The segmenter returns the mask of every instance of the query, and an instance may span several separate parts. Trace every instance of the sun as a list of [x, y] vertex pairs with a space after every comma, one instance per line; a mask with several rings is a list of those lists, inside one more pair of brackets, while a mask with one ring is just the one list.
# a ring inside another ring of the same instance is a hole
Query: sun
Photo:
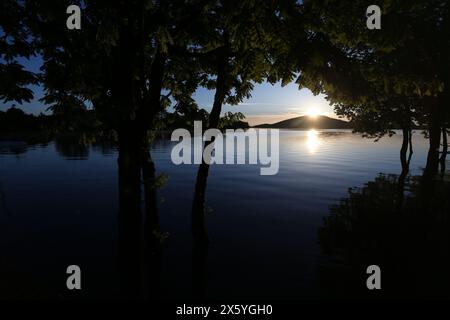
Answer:
[[312, 118], [316, 118], [316, 117], [321, 114], [320, 113], [317, 107], [310, 107], [307, 112], [307, 115]]

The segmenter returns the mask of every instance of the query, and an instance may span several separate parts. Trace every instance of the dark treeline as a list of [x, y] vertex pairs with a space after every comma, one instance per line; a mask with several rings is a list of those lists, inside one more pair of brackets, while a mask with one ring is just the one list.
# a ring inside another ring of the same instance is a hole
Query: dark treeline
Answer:
[[44, 116], [37, 116], [25, 114], [21, 109], [15, 108], [9, 108], [6, 112], [0, 111], [0, 132], [34, 132], [39, 131], [43, 128], [47, 126], [46, 117]]
[[[50, 136], [55, 134], [68, 133], [76, 133], [82, 135], [100, 136], [105, 134], [101, 121], [96, 117], [95, 110], [89, 110], [81, 109], [76, 112], [66, 113], [68, 112], [58, 113], [53, 112], [51, 115], [39, 114], [38, 116], [31, 114], [27, 114], [20, 108], [12, 107], [5, 111], [0, 111], [0, 133], [16, 133], [20, 134], [27, 133], [43, 133]], [[160, 114], [158, 120], [155, 130], [172, 130], [178, 128], [192, 129], [194, 125], [194, 121], [201, 121], [203, 125], [207, 125], [209, 114], [205, 109], [194, 109], [190, 115], [180, 114], [176, 112], [165, 112]], [[220, 118], [218, 127], [219, 129], [242, 128], [249, 128], [248, 122], [243, 121], [246, 117], [241, 113], [235, 113], [227, 112]]]
[[94, 112], [86, 110], [80, 110], [80, 112], [76, 114], [71, 114], [71, 116], [63, 115], [47, 115], [41, 114], [37, 116], [32, 114], [27, 114], [19, 108], [12, 107], [4, 112], [0, 110], [0, 133], [46, 133], [48, 134], [60, 132], [75, 132], [86, 133], [95, 130], [96, 121]]

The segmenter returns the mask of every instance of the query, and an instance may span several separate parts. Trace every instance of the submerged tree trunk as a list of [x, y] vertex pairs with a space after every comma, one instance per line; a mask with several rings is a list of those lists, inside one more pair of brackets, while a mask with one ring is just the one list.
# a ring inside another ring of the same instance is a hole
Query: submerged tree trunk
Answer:
[[[407, 128], [403, 128], [402, 131], [403, 136], [402, 145], [400, 152], [400, 157], [402, 169], [401, 173], [398, 179], [398, 211], [400, 211], [403, 204], [404, 196], [404, 192], [406, 177], [408, 176], [409, 170], [410, 161], [413, 153], [412, 146], [412, 133], [411, 129]], [[409, 153], [408, 157], [406, 156], [409, 148]]]
[[[199, 168], [196, 181], [192, 211], [192, 231], [195, 242], [208, 242], [207, 234], [204, 225], [204, 214], [203, 205], [205, 198], [206, 183], [209, 171], [209, 165], [202, 159], [202, 163]], [[219, 60], [218, 67], [218, 71], [216, 83], [216, 89], [213, 106], [208, 121], [208, 128], [217, 128], [219, 122], [222, 105], [227, 91], [226, 86], [226, 71], [227, 57], [225, 56]], [[204, 148], [214, 142], [212, 141], [205, 144]]]
[[422, 209], [422, 212], [431, 213], [432, 207], [431, 205], [437, 182], [435, 178], [438, 172], [440, 159], [439, 152], [441, 141], [441, 130], [443, 122], [445, 118], [445, 111], [444, 107], [445, 99], [443, 94], [439, 98], [433, 99], [430, 108], [429, 133], [429, 149], [426, 167], [423, 174], [420, 189], [420, 193]]
[[412, 131], [413, 130], [409, 129], [409, 154], [407, 162], [408, 162], [408, 166], [409, 166], [413, 153], [412, 136]]
[[0, 211], [3, 210], [8, 216], [8, 211], [6, 201], [5, 191], [4, 193], [3, 188], [1, 182], [0, 183]]
[[208, 238], [205, 226], [204, 217], [204, 211], [205, 195], [209, 170], [209, 165], [205, 163], [201, 163], [197, 175], [195, 187], [194, 196], [192, 207], [192, 232], [195, 243], [208, 243]]
[[157, 197], [156, 190], [157, 192], [156, 177], [156, 171], [154, 163], [148, 150], [142, 150], [142, 171], [144, 186], [145, 212], [145, 219], [146, 229], [152, 233], [159, 232], [160, 228], [159, 223], [159, 218], [157, 204]]
[[209, 165], [205, 163], [202, 163], [199, 168], [196, 181], [194, 196], [192, 207], [192, 223], [193, 245], [192, 273], [193, 289], [194, 297], [199, 298], [204, 297], [206, 292], [206, 261], [208, 250], [209, 241], [206, 229], [204, 217], [205, 211], [205, 195], [209, 170]]
[[441, 173], [442, 174], [444, 174], [446, 170], [446, 158], [448, 151], [447, 129], [447, 128], [443, 127], [445, 128], [442, 128], [442, 143], [443, 147], [440, 159]]
[[408, 173], [409, 169], [407, 155], [408, 148], [410, 141], [410, 130], [406, 129], [402, 129], [403, 138], [402, 142], [402, 146], [400, 152], [400, 157], [402, 169], [402, 176], [405, 172], [405, 176]]
[[[160, 284], [161, 256], [159, 218], [157, 206], [157, 189], [155, 171], [155, 167], [148, 150], [149, 147], [141, 131], [128, 127], [126, 131], [122, 131], [119, 135], [119, 156], [118, 160], [119, 170], [119, 265], [121, 277], [121, 285], [124, 295], [129, 298], [148, 297], [156, 298], [160, 291]], [[142, 210], [144, 205], [145, 215]]]
[[142, 171], [144, 190], [145, 208], [144, 227], [145, 249], [144, 260], [145, 258], [145, 270], [146, 296], [156, 299], [160, 291], [161, 257], [161, 246], [159, 216], [157, 204], [157, 196], [156, 173], [154, 162], [152, 161], [150, 153], [147, 148], [141, 151]]
[[[161, 111], [161, 93], [167, 57], [158, 45], [151, 66], [146, 63], [145, 49], [146, 43], [149, 39], [146, 35], [144, 18], [142, 6], [130, 6], [125, 3], [121, 9], [134, 19], [130, 23], [124, 23], [118, 26], [119, 43], [113, 51], [115, 64], [112, 69], [112, 104], [114, 126], [118, 134], [119, 156], [118, 160], [119, 174], [119, 266], [122, 277], [122, 287], [126, 295], [133, 297], [142, 296], [147, 283], [143, 283], [144, 273], [155, 274], [159, 266], [151, 266], [149, 271], [149, 265], [145, 249], [149, 249], [154, 256], [159, 258], [159, 253], [155, 238], [159, 229], [156, 206], [156, 192], [154, 183], [155, 175], [154, 166], [148, 151], [147, 133], [151, 129], [157, 113]], [[142, 211], [142, 180], [144, 182], [145, 218]], [[144, 240], [148, 240], [147, 247]]]
[[433, 99], [429, 106], [430, 108], [429, 131], [429, 151], [428, 151], [426, 167], [424, 172], [424, 176], [428, 178], [432, 178], [436, 175], [438, 171], [439, 161], [439, 157], [440, 141], [441, 133], [442, 109], [439, 99]]
[[119, 133], [119, 156], [118, 160], [119, 178], [119, 207], [118, 226], [119, 266], [121, 278], [121, 287], [123, 292], [126, 296], [131, 298], [139, 296], [141, 292], [140, 279], [141, 279], [142, 265], [141, 255], [142, 249], [142, 225], [141, 202], [141, 174], [140, 151], [140, 142], [137, 136], [129, 129]]
[[[204, 205], [203, 204], [205, 197], [206, 183], [210, 166], [202, 160], [202, 163], [199, 168], [197, 176], [194, 197], [192, 212], [192, 229], [195, 242], [196, 241], [207, 241], [207, 236], [204, 227], [204, 214], [203, 210], [197, 210]], [[208, 128], [218, 128], [220, 117], [222, 106], [228, 91], [226, 79], [227, 79], [228, 55], [227, 45], [225, 45], [220, 52], [217, 64], [217, 69], [216, 90], [212, 109], [208, 121]], [[213, 140], [206, 143], [204, 148], [215, 141]]]
[[[209, 171], [209, 165], [203, 159], [198, 170], [195, 187], [194, 196], [192, 207], [192, 217], [193, 251], [193, 282], [194, 296], [199, 297], [204, 297], [206, 292], [206, 263], [209, 241], [206, 229], [204, 216], [205, 214], [205, 197], [207, 182]], [[228, 47], [226, 44], [221, 50], [218, 59], [217, 70], [216, 89], [213, 106], [208, 121], [208, 128], [218, 128], [222, 106], [226, 95], [229, 90], [227, 85]], [[204, 148], [214, 142], [210, 141], [205, 144]]]

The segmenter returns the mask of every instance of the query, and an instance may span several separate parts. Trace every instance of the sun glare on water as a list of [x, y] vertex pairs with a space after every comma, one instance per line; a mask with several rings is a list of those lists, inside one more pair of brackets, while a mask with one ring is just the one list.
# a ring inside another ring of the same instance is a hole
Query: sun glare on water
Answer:
[[306, 145], [307, 148], [310, 154], [314, 154], [319, 146], [320, 142], [319, 143], [318, 132], [314, 129], [312, 129], [307, 132]]

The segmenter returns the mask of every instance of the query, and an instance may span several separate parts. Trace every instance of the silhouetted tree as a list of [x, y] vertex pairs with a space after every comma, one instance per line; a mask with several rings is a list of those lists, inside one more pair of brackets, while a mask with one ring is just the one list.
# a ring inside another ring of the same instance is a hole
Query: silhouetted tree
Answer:
[[[404, 298], [408, 297], [449, 298], [450, 279], [447, 270], [450, 264], [450, 240], [449, 235], [450, 221], [448, 217], [449, 203], [446, 199], [450, 186], [448, 181], [434, 181], [427, 189], [422, 186], [424, 180], [419, 176], [411, 177], [401, 182], [398, 176], [381, 174], [360, 188], [350, 188], [346, 198], [342, 198], [339, 203], [330, 207], [330, 215], [325, 218], [323, 226], [319, 230], [320, 245], [323, 251], [341, 259], [340, 268], [331, 267], [324, 273], [329, 273], [338, 278], [344, 277], [346, 285], [336, 289], [341, 298], [345, 292], [359, 298], [377, 296], [377, 292], [371, 292], [365, 287], [366, 268], [373, 264], [380, 266], [382, 273], [382, 297]], [[407, 192], [405, 196], [399, 194], [397, 190], [402, 183]]]
[[6, 0], [1, 2], [0, 7], [0, 98], [3, 102], [14, 101], [21, 103], [24, 101], [30, 102], [33, 97], [33, 92], [28, 85], [37, 84], [37, 79], [33, 72], [26, 70], [21, 62], [25, 59], [30, 58], [34, 52], [34, 48], [29, 40], [30, 34], [29, 21], [24, 6], [21, 2], [13, 0]]
[[[419, 113], [417, 119], [427, 124], [430, 138], [430, 149], [428, 155], [426, 172], [432, 174], [437, 170], [440, 132], [448, 107], [448, 76], [449, 64], [448, 51], [450, 35], [448, 27], [448, 2], [443, 0], [398, 2], [384, 1], [377, 3], [382, 9], [382, 30], [369, 30], [366, 26], [365, 12], [371, 2], [362, 0], [349, 2], [333, 1], [304, 1], [302, 8], [309, 33], [307, 39], [303, 36], [291, 38], [293, 48], [302, 43], [305, 49], [304, 53], [299, 55], [294, 70], [300, 73], [296, 81], [300, 86], [309, 88], [315, 93], [325, 93], [332, 104], [338, 104], [337, 111], [343, 115], [352, 115], [363, 128], [359, 129], [381, 133], [391, 129], [391, 124], [405, 118], [405, 113]], [[373, 118], [379, 123], [372, 123]]]

